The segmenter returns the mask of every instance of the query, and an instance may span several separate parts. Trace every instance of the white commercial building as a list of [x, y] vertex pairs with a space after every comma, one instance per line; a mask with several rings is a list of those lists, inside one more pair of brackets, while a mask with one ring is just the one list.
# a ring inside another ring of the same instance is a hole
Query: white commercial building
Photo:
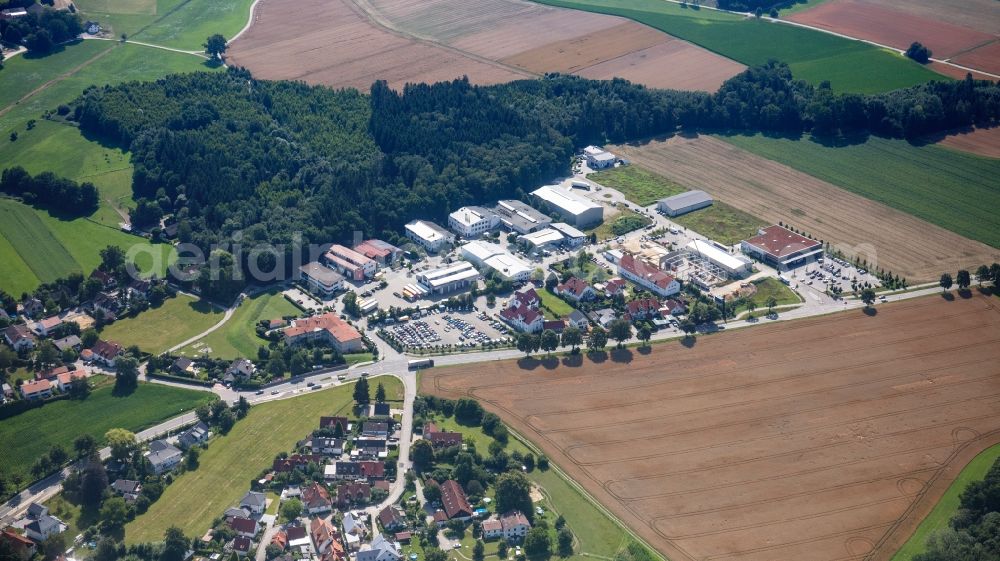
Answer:
[[473, 206], [469, 206], [460, 208], [449, 215], [449, 227], [455, 232], [465, 238], [470, 239], [478, 237], [499, 227], [500, 222], [500, 218], [495, 212], [481, 207]]
[[560, 232], [550, 227], [545, 229], [540, 230], [521, 236], [517, 241], [527, 246], [539, 250], [557, 247], [564, 242], [565, 238]]
[[719, 248], [708, 242], [701, 240], [693, 240], [686, 247], [687, 251], [710, 262], [712, 264], [721, 269], [731, 278], [738, 278], [742, 277], [751, 271], [752, 265], [752, 261], [744, 256], [731, 254]]
[[479, 277], [479, 273], [471, 263], [463, 261], [441, 268], [421, 273], [416, 276], [416, 280], [432, 294], [444, 294], [466, 289], [476, 282]]
[[342, 275], [318, 262], [312, 262], [305, 265], [300, 268], [303, 280], [305, 280], [310, 291], [318, 296], [325, 297], [329, 297], [344, 288], [344, 282], [345, 278]]
[[443, 228], [432, 222], [420, 220], [416, 220], [405, 225], [406, 236], [423, 246], [428, 252], [435, 253], [454, 241], [454, 235]]
[[533, 191], [532, 195], [543, 202], [553, 212], [558, 214], [567, 222], [576, 227], [586, 227], [598, 224], [603, 221], [603, 206], [585, 197], [558, 186], [548, 185]]
[[700, 190], [692, 190], [660, 200], [657, 204], [658, 210], [668, 216], [673, 217], [677, 216], [712, 205], [714, 200], [706, 193]]
[[559, 232], [564, 236], [564, 244], [571, 248], [574, 248], [583, 245], [587, 237], [585, 233], [574, 227], [568, 224], [560, 222], [555, 222], [550, 225], [550, 228]]
[[615, 155], [600, 148], [595, 146], [587, 146], [583, 152], [588, 165], [592, 169], [603, 169], [613, 167], [616, 160]]
[[481, 241], [472, 241], [462, 246], [462, 254], [465, 259], [478, 267], [484, 267], [494, 270], [501, 278], [514, 282], [522, 282], [530, 279], [532, 268], [528, 263], [516, 257], [497, 244]]
[[511, 231], [521, 234], [529, 233], [547, 227], [551, 222], [551, 218], [519, 200], [501, 200], [493, 210], [498, 215], [502, 224]]

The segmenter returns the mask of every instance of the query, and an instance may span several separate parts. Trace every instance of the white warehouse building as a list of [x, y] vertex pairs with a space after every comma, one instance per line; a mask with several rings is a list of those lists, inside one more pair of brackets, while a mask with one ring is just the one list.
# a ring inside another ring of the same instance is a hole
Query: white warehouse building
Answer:
[[588, 165], [592, 169], [604, 169], [614, 166], [616, 159], [615, 155], [598, 147], [592, 145], [585, 147], [583, 153]]
[[445, 246], [454, 242], [454, 235], [443, 228], [432, 222], [420, 220], [415, 220], [405, 226], [406, 236], [423, 246], [428, 252], [435, 253], [442, 249]]
[[477, 206], [463, 207], [451, 213], [448, 220], [450, 229], [464, 238], [470, 239], [478, 237], [499, 227], [500, 223], [500, 217], [493, 211]]
[[559, 215], [568, 223], [578, 228], [600, 224], [603, 220], [603, 206], [585, 197], [558, 186], [548, 185], [533, 191], [532, 195], [543, 202], [551, 211]]
[[752, 261], [748, 258], [742, 255], [734, 255], [727, 252], [706, 241], [700, 240], [692, 240], [686, 247], [688, 252], [704, 259], [708, 261], [725, 272], [731, 278], [740, 278], [749, 273], [752, 269]]
[[657, 204], [658, 210], [668, 216], [673, 217], [679, 216], [699, 209], [707, 207], [713, 204], [713, 200], [706, 192], [699, 190], [692, 190], [683, 193], [659, 200]]
[[471, 263], [463, 261], [448, 266], [421, 273], [416, 276], [417, 281], [432, 294], [440, 295], [467, 289], [473, 285], [479, 278], [479, 273]]
[[462, 246], [461, 251], [464, 258], [478, 267], [491, 269], [504, 279], [513, 282], [523, 282], [529, 280], [532, 272], [532, 267], [526, 262], [510, 253], [497, 244], [476, 240]]

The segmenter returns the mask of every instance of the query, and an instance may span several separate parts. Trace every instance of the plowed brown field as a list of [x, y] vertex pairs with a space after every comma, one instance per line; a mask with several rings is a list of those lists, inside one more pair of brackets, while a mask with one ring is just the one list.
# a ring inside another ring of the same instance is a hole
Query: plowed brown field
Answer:
[[1000, 10], [997, 10], [996, 0], [908, 0], [904, 2], [899, 0], [860, 0], [867, 4], [889, 8], [924, 18], [946, 22], [951, 24], [969, 28], [988, 33], [997, 33], [1000, 28]]
[[976, 129], [972, 131], [964, 131], [949, 135], [942, 139], [939, 143], [948, 147], [994, 158], [1000, 158], [1000, 127], [993, 127], [986, 129]]
[[656, 346], [646, 354], [615, 350], [606, 362], [506, 361], [434, 369], [422, 374], [421, 391], [447, 397], [473, 396], [534, 442], [576, 481], [672, 561], [733, 559], [743, 561], [887, 559], [926, 514], [961, 469], [977, 453], [1000, 439], [1000, 299], [978, 295], [947, 302], [938, 295], [879, 307], [873, 318], [860, 310], [703, 337], [686, 347], [677, 342]]
[[769, 222], [790, 221], [816, 237], [830, 242], [849, 254], [859, 253], [870, 262], [874, 256], [880, 266], [913, 281], [938, 279], [941, 271], [957, 270], [972, 263], [1000, 261], [1000, 251], [964, 237], [781, 164], [755, 155], [713, 137], [699, 136], [692, 138], [677, 137], [636, 146], [629, 145], [612, 147], [613, 151], [648, 169], [689, 188], [704, 190], [717, 199]]
[[396, 87], [408, 82], [428, 82], [466, 76], [475, 83], [494, 83], [535, 76], [548, 72], [575, 72], [593, 78], [621, 77], [654, 87], [713, 90], [745, 66], [637, 23], [616, 17], [556, 8], [514, 0], [262, 0], [253, 26], [231, 45], [229, 58], [233, 63], [245, 66], [261, 77], [297, 79], [336, 86], [352, 86], [366, 89], [375, 79], [384, 79]]
[[1000, 74], [1000, 40], [962, 54], [954, 58], [953, 62], [972, 68], [978, 68], [996, 74]]

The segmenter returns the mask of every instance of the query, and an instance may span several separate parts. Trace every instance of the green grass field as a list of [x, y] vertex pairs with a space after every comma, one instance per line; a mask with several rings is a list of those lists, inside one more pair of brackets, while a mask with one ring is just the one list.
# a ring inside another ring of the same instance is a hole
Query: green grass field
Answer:
[[279, 290], [256, 295], [243, 301], [237, 310], [224, 327], [182, 349], [181, 354], [193, 356], [206, 354], [215, 358], [233, 359], [241, 357], [256, 358], [258, 346], [266, 346], [266, 342], [256, 335], [255, 326], [259, 320], [299, 315], [300, 311], [285, 299]]
[[715, 201], [711, 206], [669, 219], [679, 225], [727, 245], [731, 245], [749, 237], [756, 235], [759, 228], [770, 225], [760, 219], [743, 211], [722, 202]]
[[97, 41], [80, 41], [76, 43], [63, 46], [55, 53], [42, 57], [17, 56], [4, 61], [4, 68], [0, 72], [0, 109], [9, 106], [42, 85], [71, 71], [95, 56], [109, 50], [115, 45], [111, 42]]
[[244, 27], [249, 17], [249, 10], [254, 0], [229, 0], [224, 2], [216, 0], [186, 0], [179, 2], [172, 0], [166, 0], [157, 3], [173, 5], [171, 9], [159, 11], [160, 17], [134, 34], [134, 40], [186, 50], [202, 50], [204, 42], [209, 35], [220, 33], [229, 40]]
[[[184, 473], [168, 486], [161, 498], [147, 512], [128, 524], [124, 530], [128, 544], [161, 540], [165, 529], [172, 525], [179, 526], [188, 537], [201, 536], [209, 527], [214, 518], [220, 516], [227, 507], [233, 506], [249, 488], [250, 481], [271, 464], [278, 452], [288, 451], [311, 430], [318, 427], [319, 417], [324, 415], [349, 414], [352, 403], [352, 384], [305, 394], [297, 397], [254, 406], [246, 418], [238, 422], [230, 433], [213, 440], [200, 457], [200, 466], [196, 471]], [[389, 400], [402, 400], [402, 385], [396, 378], [378, 377], [372, 383], [383, 382]]]
[[588, 176], [588, 178], [606, 187], [614, 189], [622, 193], [630, 202], [643, 206], [649, 206], [664, 198], [685, 192], [688, 189], [666, 178], [634, 165], [629, 165], [595, 173]]
[[195, 299], [182, 293], [175, 297], [168, 299], [159, 308], [151, 308], [134, 317], [119, 320], [105, 327], [101, 332], [101, 337], [115, 341], [125, 346], [137, 345], [143, 351], [158, 354], [209, 328], [222, 319], [223, 313], [205, 301]]
[[142, 383], [133, 394], [123, 397], [113, 396], [111, 385], [95, 389], [87, 399], [81, 401], [69, 400], [57, 401], [4, 420], [0, 425], [0, 441], [4, 442], [4, 453], [0, 455], [0, 471], [6, 474], [21, 474], [26, 482], [33, 480], [29, 470], [36, 458], [46, 453], [51, 446], [58, 444], [72, 452], [73, 439], [82, 434], [89, 434], [101, 441], [108, 429], [119, 427], [134, 431], [142, 430], [215, 399], [214, 394], [160, 385]]
[[[802, 300], [794, 291], [775, 278], [768, 277], [753, 283], [756, 287], [757, 291], [751, 299], [755, 306], [755, 314], [763, 311], [766, 313], [768, 299], [773, 296], [776, 300], [776, 307], [800, 304]], [[741, 306], [735, 310], [737, 315], [746, 310], [746, 306]]]
[[566, 318], [573, 312], [574, 308], [568, 303], [546, 289], [536, 291], [539, 296], [547, 319]]
[[827, 79], [835, 90], [845, 92], [871, 93], [896, 89], [934, 80], [950, 79], [931, 71], [899, 54], [828, 34], [785, 24], [745, 18], [737, 15], [705, 9], [683, 8], [677, 4], [653, 0], [536, 0], [543, 4], [622, 16], [650, 26], [747, 65], [758, 65], [774, 59], [788, 63], [795, 77], [817, 84]]
[[650, 219], [630, 209], [624, 208], [620, 208], [618, 212], [614, 216], [608, 217], [599, 225], [585, 231], [596, 235], [598, 241], [614, 238], [628, 232], [622, 231], [616, 233], [615, 228], [616, 221], [623, 219], [628, 220], [635, 219], [629, 232], [646, 226], [651, 223]]
[[870, 137], [864, 142], [844, 146], [830, 147], [805, 139], [796, 140], [755, 136], [724, 136], [720, 138], [738, 147], [779, 162], [863, 196], [882, 203], [972, 239], [1000, 248], [1000, 216], [995, 210], [1000, 207], [1000, 160], [944, 149], [933, 145], [915, 146], [903, 140]]
[[959, 509], [960, 503], [959, 499], [962, 492], [971, 482], [983, 480], [989, 469], [1000, 456], [1000, 444], [987, 448], [974, 458], [960, 473], [928, 516], [923, 520], [909, 540], [896, 552], [890, 561], [909, 561], [925, 550], [927, 538], [934, 532], [948, 527], [951, 519]]

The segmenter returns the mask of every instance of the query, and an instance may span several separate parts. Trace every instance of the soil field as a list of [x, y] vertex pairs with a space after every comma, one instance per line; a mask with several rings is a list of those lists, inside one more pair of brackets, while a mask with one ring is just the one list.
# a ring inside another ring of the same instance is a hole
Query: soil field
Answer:
[[789, 16], [790, 20], [873, 41], [905, 50], [915, 40], [930, 48], [936, 58], [945, 59], [962, 52], [990, 42], [996, 39], [995, 33], [987, 33], [911, 14], [905, 11], [874, 5], [858, 0], [831, 0], [809, 10]]
[[907, 0], [903, 3], [899, 0], [860, 0], [867, 4], [890, 8], [928, 19], [938, 20], [952, 24], [973, 29], [987, 33], [997, 33], [1000, 28], [1000, 12], [997, 8], [996, 0]]
[[984, 129], [977, 129], [970, 131], [963, 131], [948, 135], [938, 142], [940, 145], [972, 153], [995, 158], [1000, 158], [1000, 126]]
[[608, 148], [616, 153], [687, 188], [705, 190], [718, 200], [772, 223], [785, 222], [831, 244], [849, 255], [857, 254], [885, 269], [906, 278], [910, 282], [936, 280], [941, 273], [1000, 260], [1000, 251], [947, 230], [784, 165], [753, 154], [713, 137], [700, 136], [692, 138], [674, 137], [667, 140]]
[[1000, 74], [1000, 41], [995, 41], [989, 44], [960, 55], [954, 58], [953, 62], [972, 68], [979, 68], [994, 74]]
[[938, 295], [879, 307], [873, 318], [859, 310], [699, 338], [691, 344], [667, 343], [644, 353], [623, 350], [599, 359], [501, 361], [429, 370], [422, 375], [421, 391], [451, 398], [473, 396], [531, 440], [583, 487], [671, 560], [816, 561], [889, 558], [931, 508], [967, 462], [1000, 439], [1000, 300], [978, 294], [948, 301]]
[[268, 79], [292, 79], [338, 87], [354, 87], [366, 92], [373, 81], [384, 79], [393, 87], [401, 87], [409, 82], [429, 82], [455, 79], [467, 75], [472, 82], [485, 84], [503, 82], [531, 76], [488, 61], [476, 60], [455, 51], [395, 34], [365, 18], [348, 0], [263, 0], [257, 7], [258, 15], [253, 26], [231, 45], [227, 55], [230, 63], [250, 68], [257, 77]]

